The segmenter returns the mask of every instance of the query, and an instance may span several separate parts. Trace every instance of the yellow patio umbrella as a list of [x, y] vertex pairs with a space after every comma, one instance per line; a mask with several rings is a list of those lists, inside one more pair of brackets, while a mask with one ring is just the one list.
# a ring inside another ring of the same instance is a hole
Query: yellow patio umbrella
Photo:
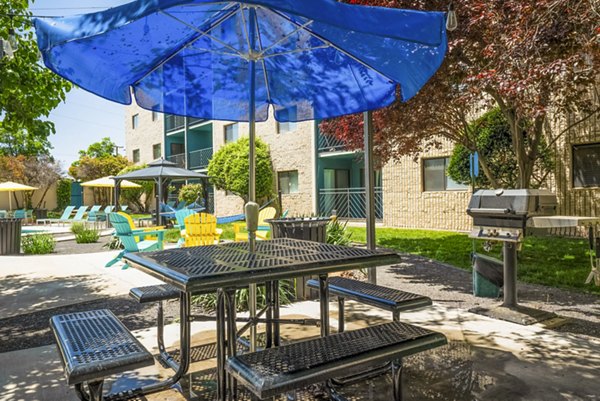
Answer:
[[[112, 176], [106, 176], [104, 177], [82, 183], [81, 182], [81, 186], [86, 187], [107, 188], [111, 188], [111, 194], [110, 199], [113, 199], [112, 192], [115, 185], [115, 182]], [[123, 180], [121, 183], [121, 188], [139, 188], [142, 186], [127, 180]]]
[[8, 181], [6, 182], [0, 183], [0, 192], [8, 192], [9, 194], [9, 209], [12, 210], [12, 200], [11, 196], [12, 192], [19, 191], [31, 191], [36, 190], [39, 188], [25, 185]]

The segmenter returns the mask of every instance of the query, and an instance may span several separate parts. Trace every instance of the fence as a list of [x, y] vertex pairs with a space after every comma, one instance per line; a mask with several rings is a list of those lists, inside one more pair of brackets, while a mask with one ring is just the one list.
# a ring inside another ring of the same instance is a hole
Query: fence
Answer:
[[[331, 215], [335, 209], [337, 216], [342, 217], [356, 219], [366, 219], [366, 203], [365, 188], [339, 188], [337, 189], [323, 189], [319, 190], [319, 211], [321, 215]], [[383, 193], [381, 187], [376, 187], [374, 192], [375, 204], [375, 215], [376, 219], [383, 219]]]
[[213, 152], [213, 148], [212, 147], [208, 148], [202, 149], [189, 152], [188, 159], [188, 164], [190, 169], [203, 169], [207, 167], [210, 159], [212, 158]]

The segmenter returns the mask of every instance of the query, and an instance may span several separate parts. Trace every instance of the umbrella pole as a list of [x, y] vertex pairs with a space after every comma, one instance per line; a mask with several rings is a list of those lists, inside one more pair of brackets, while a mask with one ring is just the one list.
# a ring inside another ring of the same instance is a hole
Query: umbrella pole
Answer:
[[[249, 212], [257, 210], [259, 208], [250, 206], [256, 202], [256, 180], [255, 135], [255, 105], [256, 101], [255, 97], [256, 81], [255, 79], [256, 65], [256, 60], [249, 60], [250, 95], [249, 102], [249, 169], [248, 204], [245, 209], [248, 232], [249, 252], [255, 253], [256, 229], [256, 223], [258, 219], [258, 215], [254, 216], [249, 216]], [[249, 289], [248, 301], [249, 315], [251, 319], [256, 318], [256, 313], [257, 289], [256, 284], [250, 284]], [[255, 34], [254, 30], [255, 10], [252, 6], [249, 10], [249, 31], [250, 51], [253, 52]], [[256, 325], [252, 325], [250, 329], [250, 352], [256, 351], [257, 329]]]
[[[372, 111], [367, 111], [363, 113], [364, 123], [364, 165], [365, 182], [366, 230], [367, 248], [371, 250], [376, 250], [375, 220], [375, 207], [374, 184], [373, 142], [373, 134]], [[376, 268], [368, 268], [368, 281], [376, 285], [377, 279], [376, 272]]]

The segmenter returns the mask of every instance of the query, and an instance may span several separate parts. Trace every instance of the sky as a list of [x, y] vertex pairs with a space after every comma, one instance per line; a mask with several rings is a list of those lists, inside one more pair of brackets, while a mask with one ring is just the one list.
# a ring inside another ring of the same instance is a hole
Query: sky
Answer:
[[[108, 136], [119, 146], [124, 146], [125, 140], [125, 123], [124, 118], [125, 106], [108, 101], [81, 89], [76, 88], [67, 94], [66, 101], [58, 106], [49, 116], [49, 120], [55, 123], [56, 133], [50, 137], [53, 148], [50, 153], [61, 161], [63, 167], [66, 171], [71, 163], [79, 158], [78, 151]], [[31, 3], [30, 9], [34, 15], [59, 16], [73, 15], [99, 11], [102, 9], [130, 2], [130, 0], [36, 0]], [[124, 154], [122, 148], [119, 153]]]

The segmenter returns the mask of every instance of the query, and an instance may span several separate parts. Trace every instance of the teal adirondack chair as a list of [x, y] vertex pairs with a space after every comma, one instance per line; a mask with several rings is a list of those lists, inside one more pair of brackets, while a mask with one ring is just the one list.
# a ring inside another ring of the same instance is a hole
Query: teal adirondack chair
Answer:
[[22, 220], [26, 219], [26, 210], [24, 209], [14, 210], [13, 218], [24, 219]]
[[[115, 258], [108, 262], [105, 266], [110, 267], [120, 260], [126, 253], [133, 252], [143, 252], [161, 250], [163, 249], [164, 235], [164, 230], [145, 231], [143, 230], [132, 230], [129, 221], [123, 216], [117, 213], [111, 213], [109, 216], [110, 223], [114, 227], [115, 231], [114, 235], [118, 237], [124, 248]], [[156, 236], [157, 240], [144, 240], [144, 236]], [[125, 269], [129, 267], [126, 262], [122, 269]], [[136, 241], [136, 237], [141, 240]]]
[[189, 209], [183, 209], [175, 212], [175, 216], [177, 224], [173, 227], [180, 230], [180, 238], [177, 244], [178, 246], [182, 246], [185, 241], [185, 224], [184, 219], [190, 215], [198, 213], [193, 210]]
[[64, 211], [60, 218], [56, 219], [52, 218], [42, 219], [38, 219], [37, 222], [39, 224], [49, 224], [61, 222], [68, 220], [68, 219], [72, 212], [75, 208], [75, 206], [67, 206]]

